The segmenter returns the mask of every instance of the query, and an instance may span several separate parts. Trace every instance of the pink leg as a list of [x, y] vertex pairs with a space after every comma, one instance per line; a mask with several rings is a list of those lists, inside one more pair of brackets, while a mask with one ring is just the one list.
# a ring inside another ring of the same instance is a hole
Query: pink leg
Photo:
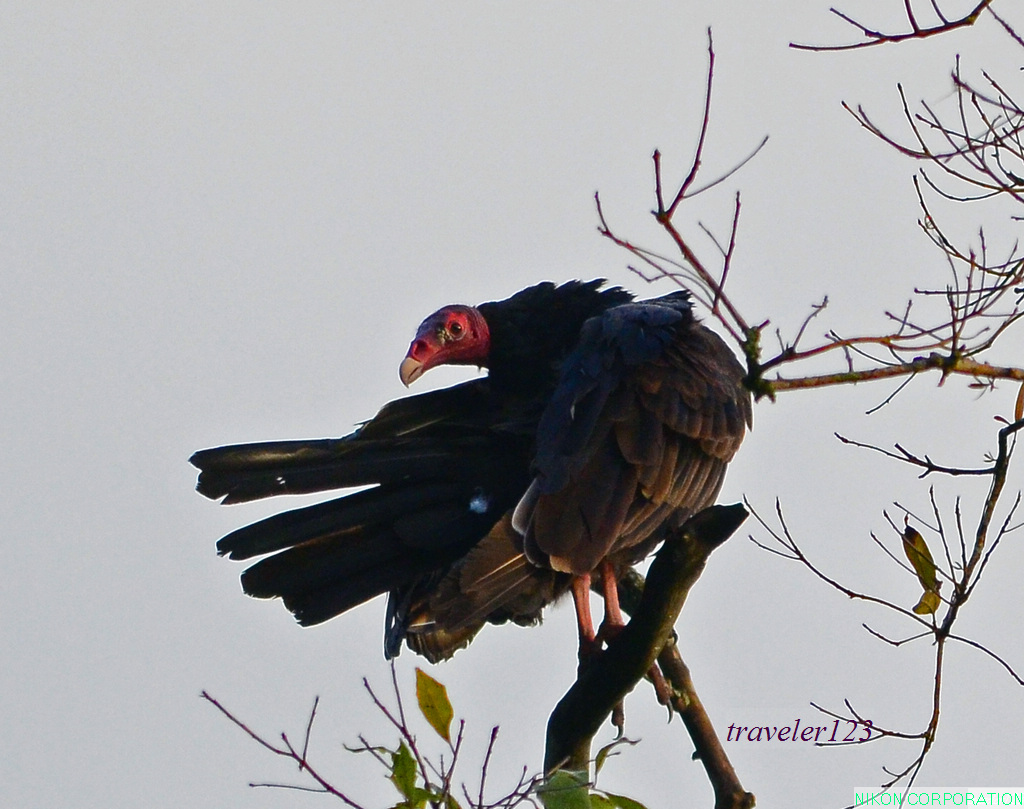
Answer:
[[[605, 617], [599, 635], [606, 639], [613, 638], [625, 625], [617, 590], [617, 580], [613, 566], [607, 559], [601, 562], [602, 578], [602, 587], [605, 603]], [[672, 690], [666, 681], [656, 662], [647, 674], [652, 683], [659, 702], [671, 709]], [[623, 722], [622, 707], [621, 703], [614, 709], [612, 721], [621, 731]]]
[[604, 623], [609, 627], [620, 628], [625, 625], [618, 596], [616, 575], [611, 562], [606, 559], [601, 561], [602, 579], [602, 587], [605, 604], [605, 616]]
[[590, 607], [590, 574], [583, 574], [572, 578], [572, 591], [576, 612], [578, 625], [580, 653], [581, 661], [589, 657], [597, 650], [596, 637]]

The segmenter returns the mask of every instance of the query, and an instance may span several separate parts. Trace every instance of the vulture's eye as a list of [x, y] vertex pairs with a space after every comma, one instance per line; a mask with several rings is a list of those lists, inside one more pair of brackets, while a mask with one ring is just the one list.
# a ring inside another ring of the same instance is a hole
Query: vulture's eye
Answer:
[[448, 327], [449, 332], [454, 339], [461, 339], [464, 335], [464, 327], [459, 321], [452, 321]]

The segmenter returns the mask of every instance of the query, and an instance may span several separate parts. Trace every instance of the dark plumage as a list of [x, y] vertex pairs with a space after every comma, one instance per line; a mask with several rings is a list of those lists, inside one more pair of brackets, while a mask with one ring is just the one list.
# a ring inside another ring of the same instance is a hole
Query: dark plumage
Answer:
[[201, 471], [197, 489], [228, 504], [272, 495], [376, 484], [373, 488], [266, 519], [222, 537], [217, 550], [239, 560], [273, 553], [243, 573], [243, 590], [257, 597], [281, 597], [303, 625], [322, 622], [380, 593], [389, 592], [385, 653], [397, 655], [402, 641], [431, 660], [445, 658], [467, 643], [485, 622], [535, 623], [544, 606], [567, 589], [573, 575], [587, 574], [606, 558], [618, 568], [646, 555], [661, 539], [665, 529], [712, 503], [751, 417], [750, 400], [741, 383], [743, 370], [721, 339], [694, 320], [686, 292], [636, 304], [627, 292], [595, 282], [531, 286], [508, 299], [472, 307], [446, 307], [423, 322], [401, 367], [407, 382], [438, 364], [477, 364], [489, 368], [485, 378], [390, 403], [360, 429], [346, 438], [233, 446], [200, 451], [191, 460]]

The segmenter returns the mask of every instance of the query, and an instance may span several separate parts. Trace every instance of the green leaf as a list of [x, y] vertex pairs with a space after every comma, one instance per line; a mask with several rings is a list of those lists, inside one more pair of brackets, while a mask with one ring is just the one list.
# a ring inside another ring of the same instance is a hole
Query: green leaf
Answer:
[[922, 615], [935, 614], [941, 602], [939, 595], [940, 585], [937, 576], [937, 569], [929, 549], [924, 539], [920, 533], [907, 524], [903, 534], [903, 545], [906, 556], [913, 566], [924, 592], [913, 610], [917, 614]]
[[907, 524], [903, 534], [903, 545], [905, 553], [917, 574], [920, 583], [925, 591], [937, 592], [938, 586], [935, 563], [928, 547], [922, 535], [912, 527]]
[[551, 776], [536, 790], [545, 809], [592, 809], [587, 773], [564, 770], [558, 770]]
[[611, 793], [605, 793], [608, 798], [617, 809], [647, 809], [642, 803], [626, 796], [618, 795]]
[[939, 594], [933, 591], [925, 591], [922, 595], [917, 605], [913, 608], [913, 612], [920, 615], [933, 614], [936, 612], [941, 602]]
[[416, 693], [419, 706], [422, 713], [434, 730], [447, 742], [451, 743], [450, 728], [454, 713], [445, 686], [425, 673], [420, 668], [416, 668]]
[[615, 809], [614, 803], [607, 797], [603, 794], [595, 792], [590, 793], [590, 800], [592, 809]]
[[403, 740], [400, 745], [398, 750], [391, 752], [392, 762], [392, 772], [390, 779], [403, 797], [408, 801], [416, 800], [418, 790], [416, 786], [416, 763], [410, 750]]

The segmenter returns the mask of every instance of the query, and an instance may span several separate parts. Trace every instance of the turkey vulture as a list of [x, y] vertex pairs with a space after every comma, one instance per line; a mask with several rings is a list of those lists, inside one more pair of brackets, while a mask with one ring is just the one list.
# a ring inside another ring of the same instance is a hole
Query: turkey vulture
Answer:
[[394, 657], [403, 643], [434, 662], [465, 646], [485, 622], [537, 623], [543, 607], [572, 586], [579, 604], [592, 572], [600, 566], [606, 582], [651, 551], [667, 530], [713, 502], [751, 418], [750, 399], [742, 384], [743, 369], [723, 341], [694, 318], [686, 291], [636, 303], [628, 292], [598, 281], [538, 284], [501, 301], [443, 308], [422, 322], [399, 371], [406, 385], [437, 364], [471, 364], [488, 368], [487, 377], [389, 403], [372, 419], [345, 438], [236, 445], [199, 451], [190, 460], [200, 470], [197, 491], [223, 503], [357, 486], [371, 487], [330, 501], [278, 514], [224, 536], [217, 549], [235, 560], [266, 556], [242, 574], [243, 591], [259, 598], [281, 597], [302, 625], [321, 623], [379, 594], [389, 593], [384, 654]]

